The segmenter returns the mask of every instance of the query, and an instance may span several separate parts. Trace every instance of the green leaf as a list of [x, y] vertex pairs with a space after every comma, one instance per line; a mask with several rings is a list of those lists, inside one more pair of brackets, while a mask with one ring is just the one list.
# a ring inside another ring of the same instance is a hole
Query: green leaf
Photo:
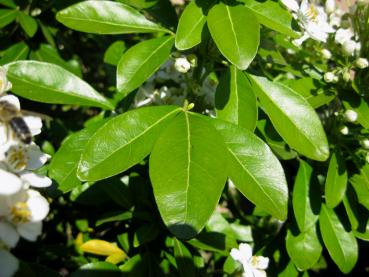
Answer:
[[162, 219], [172, 233], [181, 239], [188, 239], [194, 237], [204, 226], [212, 214], [220, 198], [226, 179], [226, 151], [222, 139], [211, 124], [198, 115], [186, 112], [177, 115], [162, 133], [156, 142], [150, 157], [150, 178], [152, 182], [155, 197]]
[[251, 78], [255, 94], [256, 93], [263, 108], [268, 115], [277, 131], [288, 144], [302, 154], [309, 158], [320, 161], [325, 161], [329, 156], [329, 149], [327, 139], [322, 125], [318, 116], [308, 102], [299, 94], [282, 84], [269, 81], [266, 78], [249, 75]]
[[116, 212], [102, 215], [102, 217], [98, 220], [96, 221], [95, 226], [97, 227], [106, 223], [115, 222], [119, 222], [128, 220], [132, 218], [132, 212], [128, 211], [124, 212]]
[[33, 37], [36, 34], [38, 27], [37, 21], [34, 18], [23, 12], [19, 12], [18, 19], [19, 17], [19, 22], [22, 28], [26, 33], [29, 37]]
[[96, 262], [89, 263], [82, 266], [76, 271], [69, 275], [72, 277], [87, 277], [85, 276], [94, 277], [117, 277], [121, 276], [121, 272], [120, 272], [118, 267], [110, 263], [106, 262], [94, 261]]
[[196, 269], [194, 266], [193, 261], [193, 257], [191, 253], [186, 246], [182, 242], [175, 238], [174, 241], [174, 254], [176, 261], [180, 277], [184, 277], [191, 276], [196, 276]]
[[152, 223], [150, 224], [141, 226], [134, 234], [133, 245], [135, 248], [139, 247], [139, 246], [149, 242], [155, 240], [159, 233], [159, 229], [156, 223]]
[[313, 170], [311, 166], [306, 162], [300, 159], [300, 164], [298, 172], [296, 177], [294, 186], [293, 191], [293, 198], [292, 200], [294, 213], [296, 218], [297, 224], [301, 232], [304, 232], [310, 229], [315, 224], [319, 217], [320, 205], [321, 207], [319, 188], [314, 187], [315, 183], [313, 181]]
[[0, 9], [0, 28], [2, 28], [11, 23], [15, 20], [18, 14], [18, 10], [14, 9]]
[[116, 41], [110, 45], [104, 54], [104, 62], [110, 64], [114, 66], [117, 66], [122, 55], [126, 49], [125, 42], [123, 41]]
[[29, 48], [27, 44], [23, 42], [20, 42], [13, 45], [7, 49], [6, 50], [0, 61], [0, 65], [2, 65], [15, 61], [19, 60], [23, 60], [27, 58], [29, 52]]
[[212, 37], [220, 52], [232, 63], [242, 70], [245, 70], [250, 64], [256, 55], [259, 44], [260, 36], [260, 26], [257, 19], [251, 11], [242, 5], [229, 6], [221, 2], [211, 8], [208, 14], [207, 23]]
[[369, 165], [365, 163], [365, 166], [360, 169], [360, 173], [358, 174], [353, 175], [349, 180], [353, 187], [356, 193], [358, 198], [358, 202], [362, 205], [367, 209], [369, 210]]
[[296, 234], [293, 231], [289, 230], [288, 231], [286, 239], [286, 246], [288, 254], [292, 260], [299, 270], [306, 270], [312, 268], [316, 264], [320, 257], [322, 252], [322, 246], [319, 240], [317, 233], [317, 228], [315, 224], [308, 229], [304, 232]]
[[59, 11], [56, 15], [56, 19], [63, 24], [68, 27], [75, 30], [89, 33], [100, 34], [115, 34], [142, 33], [155, 32], [160, 31], [169, 32], [168, 30], [146, 19], [144, 15], [143, 15], [133, 8], [124, 4], [111, 1], [84, 1], [71, 6], [63, 10]]
[[0, 0], [0, 4], [10, 8], [15, 8], [17, 7], [13, 0]]
[[252, 202], [257, 206], [274, 216], [282, 220], [286, 219], [287, 213], [288, 190], [283, 168], [268, 146], [260, 139], [248, 130], [220, 120], [211, 120], [215, 127], [222, 136], [226, 144], [230, 158], [229, 159], [229, 176], [239, 190], [243, 194]]
[[81, 180], [94, 181], [110, 177], [124, 171], [143, 160], [151, 151], [156, 140], [160, 133], [166, 125], [169, 119], [173, 117], [179, 112], [180, 108], [171, 106], [161, 106], [159, 107], [150, 107], [132, 110], [116, 117], [108, 122], [91, 137], [82, 155], [78, 170], [78, 176]]
[[254, 132], [257, 122], [258, 110], [256, 98], [249, 81], [242, 71], [238, 70], [235, 66], [231, 66], [222, 77], [216, 91], [215, 98], [215, 104], [217, 116], [219, 118]]
[[180, 18], [179, 21], [176, 34], [175, 43], [176, 48], [180, 50], [186, 50], [191, 48], [197, 45], [201, 42], [202, 34], [203, 29], [206, 22], [206, 14], [203, 12], [208, 9], [204, 7], [203, 2], [197, 1], [192, 1], [187, 5]]
[[367, 100], [363, 98], [351, 93], [350, 95], [344, 95], [343, 100], [344, 98], [343, 103], [346, 109], [351, 109], [358, 113], [358, 118], [357, 120], [361, 126], [362, 126], [367, 129], [369, 129], [369, 104]]
[[293, 38], [297, 38], [301, 36], [292, 28], [293, 19], [291, 13], [286, 10], [285, 8], [281, 7], [280, 3], [270, 0], [265, 1], [261, 2], [252, 0], [242, 0], [245, 4], [245, 6], [254, 12], [259, 22], [267, 27], [271, 29], [287, 35]]
[[51, 46], [46, 44], [41, 44], [39, 49], [38, 50], [31, 53], [31, 58], [42, 62], [46, 62], [55, 64], [60, 66], [74, 74], [78, 76], [78, 77], [82, 77], [82, 73], [80, 67], [76, 67], [67, 62], [61, 58], [57, 50]]
[[334, 208], [342, 201], [346, 191], [347, 181], [348, 177], [344, 160], [340, 152], [336, 151], [337, 152], [332, 153], [332, 157], [331, 157], [327, 174], [325, 185], [325, 193], [326, 203], [329, 208]]
[[136, 8], [139, 9], [146, 9], [151, 7], [157, 4], [158, 0], [118, 0], [118, 1], [126, 4]]
[[81, 184], [81, 183], [77, 177], [77, 169], [78, 165], [81, 155], [85, 148], [87, 143], [91, 137], [106, 121], [102, 121], [69, 136], [63, 142], [61, 146], [52, 159], [49, 168], [49, 176], [58, 182], [58, 189], [65, 193], [70, 191]]
[[12, 92], [18, 95], [28, 99], [45, 103], [66, 104], [76, 104], [86, 106], [94, 106], [106, 109], [111, 109], [113, 108], [109, 101], [97, 92], [88, 84], [81, 79], [57, 65], [42, 62], [30, 61], [18, 61], [6, 65], [8, 72], [8, 77], [13, 85]]
[[296, 79], [290, 79], [283, 81], [284, 84], [305, 98], [311, 105], [315, 109], [327, 104], [331, 102], [336, 96], [332, 91], [327, 90], [327, 88], [323, 87], [323, 83], [319, 80], [308, 77], [304, 78]]
[[157, 38], [144, 41], [137, 44], [126, 51], [121, 58], [118, 64], [117, 71], [117, 88], [119, 92], [125, 96], [130, 92], [137, 88], [151, 76], [169, 57], [174, 41], [174, 37], [166, 36], [165, 37]]
[[320, 229], [324, 243], [331, 257], [336, 264], [343, 273], [348, 273], [352, 270], [356, 263], [358, 258], [358, 245], [355, 237], [352, 232], [348, 232], [334, 211], [323, 204], [322, 207], [319, 219]]

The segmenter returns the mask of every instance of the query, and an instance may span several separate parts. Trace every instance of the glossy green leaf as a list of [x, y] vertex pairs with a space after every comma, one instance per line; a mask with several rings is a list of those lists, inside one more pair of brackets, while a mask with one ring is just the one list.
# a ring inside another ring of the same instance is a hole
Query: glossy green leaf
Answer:
[[87, 143], [92, 135], [106, 122], [104, 121], [95, 124], [78, 132], [71, 135], [65, 140], [63, 142], [61, 146], [52, 159], [49, 168], [49, 176], [53, 179], [57, 181], [58, 185], [58, 189], [64, 193], [68, 192], [81, 184], [81, 183], [77, 177], [77, 169], [78, 165], [81, 155], [85, 148]]
[[150, 178], [152, 182], [155, 197], [162, 219], [172, 233], [181, 239], [188, 239], [194, 237], [204, 226], [212, 214], [220, 198], [222, 190], [225, 184], [227, 173], [225, 169], [227, 164], [226, 151], [221, 137], [210, 123], [198, 115], [186, 112], [177, 115], [159, 137], [150, 156]]
[[60, 66], [74, 74], [78, 76], [78, 77], [82, 77], [82, 75], [81, 68], [78, 66], [74, 66], [66, 61], [62, 59], [57, 50], [51, 46], [46, 44], [41, 44], [39, 49], [31, 53], [31, 58], [42, 62], [46, 62], [55, 64]]
[[118, 64], [117, 71], [117, 89], [121, 94], [125, 95], [137, 88], [151, 76], [169, 57], [174, 41], [174, 37], [166, 36], [165, 37], [157, 38], [144, 41], [137, 44], [126, 51], [121, 58]]
[[151, 7], [157, 4], [158, 2], [158, 0], [118, 0], [118, 1], [126, 4], [136, 8], [139, 9], [146, 9]]
[[242, 70], [245, 70], [250, 64], [256, 55], [259, 44], [260, 36], [260, 27], [257, 19], [253, 13], [249, 9], [242, 5], [235, 5], [231, 6], [220, 2], [211, 8], [208, 14], [207, 23], [212, 37], [220, 52], [232, 63]]
[[22, 28], [26, 33], [29, 37], [33, 37], [36, 34], [38, 27], [37, 21], [34, 18], [23, 12], [19, 12], [19, 17], [18, 15], [19, 21], [19, 22]]
[[18, 10], [14, 9], [0, 9], [0, 28], [2, 28], [14, 21], [18, 15]]
[[169, 120], [179, 112], [180, 108], [171, 106], [162, 106], [160, 107], [150, 107], [132, 110], [116, 117], [107, 123], [93, 135], [88, 143], [84, 152], [82, 155], [78, 170], [78, 175], [81, 180], [94, 181], [110, 177], [124, 171], [143, 160], [151, 151], [156, 140], [162, 130]]
[[88, 84], [81, 79], [57, 65], [42, 62], [32, 61], [18, 61], [6, 65], [8, 72], [8, 77], [13, 85], [12, 92], [18, 95], [28, 99], [45, 103], [68, 104], [75, 104], [89, 106], [94, 106], [109, 109], [113, 108], [109, 101], [97, 92]]
[[271, 29], [287, 35], [293, 38], [297, 38], [301, 35], [297, 32], [292, 28], [293, 18], [290, 12], [281, 6], [278, 2], [270, 0], [264, 1], [262, 2], [250, 0], [242, 0], [248, 8], [254, 12], [259, 22], [265, 26]]
[[353, 187], [356, 193], [358, 198], [358, 202], [369, 210], [369, 164], [365, 164], [360, 170], [359, 174], [356, 174], [352, 176], [349, 180]]
[[309, 158], [320, 161], [326, 160], [329, 156], [329, 149], [327, 139], [323, 127], [317, 114], [307, 101], [299, 94], [282, 84], [269, 81], [266, 78], [249, 75], [252, 80], [254, 91], [256, 93], [263, 108], [268, 115], [277, 131], [288, 144], [302, 154]]
[[143, 15], [133, 8], [124, 4], [111, 1], [84, 1], [71, 6], [57, 13], [56, 18], [59, 22], [72, 29], [84, 32], [98, 34], [116, 34], [139, 33], [144, 33], [162, 31], [168, 32], [168, 30], [146, 19], [144, 15]]
[[315, 224], [308, 229], [304, 232], [296, 234], [295, 235], [293, 231], [289, 230], [288, 231], [286, 239], [286, 246], [288, 254], [296, 266], [300, 270], [306, 270], [312, 268], [316, 264], [320, 257], [322, 252], [322, 246], [319, 240], [317, 233], [317, 228]]
[[193, 257], [191, 253], [186, 246], [182, 242], [177, 239], [174, 239], [174, 254], [176, 261], [178, 270], [181, 277], [194, 276], [196, 276], [196, 269], [194, 266], [193, 261]]
[[346, 191], [347, 181], [348, 177], [344, 160], [341, 154], [337, 151], [333, 153], [331, 157], [327, 174], [325, 185], [325, 195], [326, 203], [329, 208], [334, 208], [342, 201]]
[[358, 257], [358, 245], [355, 237], [352, 232], [348, 232], [334, 211], [323, 204], [322, 207], [319, 219], [320, 229], [324, 243], [331, 257], [336, 264], [343, 273], [349, 273], [355, 265], [357, 261]]
[[124, 41], [116, 41], [110, 45], [104, 54], [104, 62], [112, 65], [115, 66], [118, 64], [121, 57], [126, 48]]
[[362, 229], [359, 231], [365, 230], [365, 225], [363, 229], [358, 227], [363, 227], [364, 223], [368, 220], [368, 216], [364, 216], [366, 213], [365, 208], [359, 205], [358, 204], [358, 200], [352, 187], [348, 185], [347, 191], [343, 199], [343, 202], [345, 210], [351, 226], [351, 228], [353, 231], [358, 229]]
[[315, 109], [327, 104], [331, 102], [336, 96], [334, 92], [327, 90], [327, 88], [323, 87], [323, 83], [319, 80], [308, 77], [297, 79], [289, 79], [282, 82], [293, 90], [298, 93], [306, 99], [311, 105]]
[[29, 48], [27, 44], [23, 42], [20, 42], [13, 45], [7, 49], [6, 50], [0, 61], [0, 65], [2, 65], [15, 61], [19, 60], [23, 60], [27, 58], [29, 52]]
[[239, 70], [234, 66], [231, 66], [221, 78], [215, 94], [215, 104], [217, 116], [219, 118], [254, 132], [257, 122], [258, 110], [256, 98], [249, 81], [243, 72]]
[[282, 220], [286, 219], [287, 213], [288, 190], [283, 168], [268, 146], [260, 139], [252, 133], [245, 129], [224, 121], [218, 120], [211, 120], [215, 127], [222, 136], [226, 144], [230, 158], [229, 159], [229, 176], [239, 190], [243, 194], [252, 202], [257, 206], [274, 216]]
[[293, 197], [292, 201], [293, 205], [293, 208], [297, 224], [301, 232], [304, 232], [310, 229], [315, 224], [319, 217], [320, 205], [321, 205], [320, 200], [319, 188], [315, 188], [313, 180], [313, 168], [306, 162], [300, 159], [300, 164], [299, 169], [297, 173], [293, 190]]
[[343, 99], [343, 103], [346, 109], [351, 109], [358, 113], [358, 117], [357, 122], [364, 127], [364, 128], [369, 129], [369, 105], [368, 101], [364, 98], [357, 95], [351, 93], [350, 95], [345, 95]]
[[[197, 45], [201, 42], [202, 33], [204, 26], [206, 22], [206, 16], [204, 12], [205, 7], [201, 6], [200, 5], [200, 1], [191, 1], [187, 6], [183, 12], [179, 20], [176, 34], [175, 43], [176, 48], [180, 50], [186, 50], [191, 48]], [[201, 4], [207, 2], [203, 1]]]

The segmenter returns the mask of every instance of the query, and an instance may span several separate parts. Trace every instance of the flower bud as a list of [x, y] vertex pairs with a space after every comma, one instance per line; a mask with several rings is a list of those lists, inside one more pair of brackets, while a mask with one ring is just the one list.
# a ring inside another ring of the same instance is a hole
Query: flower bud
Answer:
[[345, 82], [349, 82], [351, 80], [351, 76], [350, 72], [346, 70], [346, 71], [343, 72], [342, 77]]
[[183, 73], [187, 73], [190, 70], [191, 66], [190, 62], [185, 58], [177, 58], [174, 65], [176, 70], [179, 72]]
[[335, 10], [335, 0], [327, 0], [325, 4], [325, 9], [328, 14], [333, 13]]
[[347, 135], [349, 132], [349, 130], [347, 126], [344, 125], [339, 128], [339, 132], [343, 135]]
[[360, 58], [356, 59], [355, 63], [356, 67], [361, 68], [359, 69], [364, 69], [368, 67], [369, 67], [369, 63], [367, 59], [365, 58]]
[[326, 72], [324, 75], [324, 81], [328, 83], [332, 83], [333, 82], [338, 81], [337, 76], [332, 72]]
[[347, 122], [355, 122], [357, 120], [358, 116], [358, 115], [355, 111], [351, 110], [346, 110], [344, 114], [344, 117]]
[[357, 47], [356, 42], [352, 40], [348, 40], [344, 42], [343, 45], [342, 44], [344, 54], [349, 55], [347, 56], [352, 56], [354, 53]]
[[191, 66], [192, 67], [196, 67], [198, 63], [198, 60], [196, 55], [192, 54], [191, 54], [187, 56], [187, 60], [188, 60]]
[[323, 58], [327, 59], [331, 59], [332, 55], [330, 51], [327, 49], [323, 49], [322, 48], [321, 53], [323, 57]]
[[362, 147], [363, 148], [367, 150], [369, 149], [369, 139], [362, 139], [360, 142], [360, 144]]

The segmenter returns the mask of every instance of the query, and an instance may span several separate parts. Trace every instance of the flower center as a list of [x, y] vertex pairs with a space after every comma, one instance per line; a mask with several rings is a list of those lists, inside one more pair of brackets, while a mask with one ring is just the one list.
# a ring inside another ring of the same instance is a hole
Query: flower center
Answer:
[[18, 202], [12, 207], [11, 211], [12, 219], [13, 223], [17, 224], [20, 223], [25, 223], [29, 222], [31, 215], [31, 213], [27, 204], [28, 203], [22, 202]]
[[28, 163], [29, 159], [26, 148], [24, 146], [18, 145], [12, 145], [5, 154], [8, 165], [15, 171], [21, 171], [25, 169]]
[[305, 14], [308, 19], [312, 21], [317, 22], [318, 12], [318, 11], [314, 5], [312, 4], [310, 4], [310, 6], [308, 10], [307, 10]]
[[259, 258], [256, 256], [252, 256], [251, 261], [251, 265], [255, 268], [256, 268], [259, 262]]

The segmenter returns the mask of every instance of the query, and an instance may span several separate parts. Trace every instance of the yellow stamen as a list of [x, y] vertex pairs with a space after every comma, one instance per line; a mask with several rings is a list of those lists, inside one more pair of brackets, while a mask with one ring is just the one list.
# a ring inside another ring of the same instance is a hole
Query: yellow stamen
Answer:
[[316, 8], [313, 4], [310, 4], [310, 8], [309, 9], [306, 13], [306, 15], [309, 19], [313, 21], [317, 21], [318, 14], [318, 10]]
[[7, 152], [6, 153], [7, 162], [11, 168], [17, 171], [20, 171], [25, 169], [28, 163], [29, 159], [27, 152], [27, 151], [24, 146], [20, 146], [16, 145], [18, 146], [11, 146]]
[[18, 202], [12, 207], [11, 211], [13, 224], [14, 222], [15, 224], [22, 223], [28, 223], [31, 217], [31, 213], [27, 203], [23, 202]]

